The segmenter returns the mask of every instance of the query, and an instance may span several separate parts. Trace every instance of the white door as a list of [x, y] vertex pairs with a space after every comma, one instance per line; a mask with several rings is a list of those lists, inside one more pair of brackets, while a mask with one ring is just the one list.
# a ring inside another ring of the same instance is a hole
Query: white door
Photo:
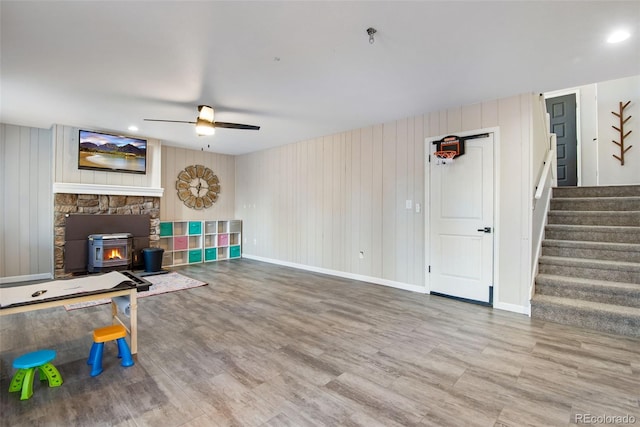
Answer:
[[[430, 269], [429, 282], [430, 292], [486, 303], [490, 303], [490, 288], [493, 282], [493, 133], [485, 137], [465, 141], [465, 154], [455, 158], [452, 164], [436, 165], [432, 155], [430, 165]], [[432, 153], [434, 145], [429, 143]]]

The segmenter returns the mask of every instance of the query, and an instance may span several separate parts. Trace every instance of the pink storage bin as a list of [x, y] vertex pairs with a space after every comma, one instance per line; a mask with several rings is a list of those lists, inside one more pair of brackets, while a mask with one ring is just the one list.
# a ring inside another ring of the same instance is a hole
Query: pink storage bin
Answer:
[[178, 237], [174, 237], [174, 250], [186, 250], [188, 247], [188, 237], [186, 236], [180, 236]]

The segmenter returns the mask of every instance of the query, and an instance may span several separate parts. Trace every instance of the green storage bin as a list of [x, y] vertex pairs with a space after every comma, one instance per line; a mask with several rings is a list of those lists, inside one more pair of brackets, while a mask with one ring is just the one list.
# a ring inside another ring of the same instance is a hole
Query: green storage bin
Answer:
[[173, 234], [173, 223], [171, 222], [161, 222], [160, 225], [160, 237], [165, 237], [174, 235]]
[[195, 250], [190, 250], [188, 256], [188, 262], [191, 263], [198, 263], [202, 262], [202, 250], [198, 249], [193, 249]]
[[241, 255], [241, 247], [239, 246], [231, 246], [230, 248], [229, 257], [232, 258], [239, 258]]
[[217, 260], [217, 248], [208, 248], [206, 249], [205, 250], [205, 262], [208, 261], [213, 261]]
[[188, 227], [188, 234], [191, 235], [197, 235], [202, 234], [202, 222], [198, 221], [190, 221]]

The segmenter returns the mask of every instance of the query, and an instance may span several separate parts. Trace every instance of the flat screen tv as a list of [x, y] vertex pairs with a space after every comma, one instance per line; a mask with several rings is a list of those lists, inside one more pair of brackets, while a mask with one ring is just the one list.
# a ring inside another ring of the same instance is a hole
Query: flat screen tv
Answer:
[[79, 130], [78, 168], [83, 169], [143, 174], [146, 174], [147, 140], [86, 130]]

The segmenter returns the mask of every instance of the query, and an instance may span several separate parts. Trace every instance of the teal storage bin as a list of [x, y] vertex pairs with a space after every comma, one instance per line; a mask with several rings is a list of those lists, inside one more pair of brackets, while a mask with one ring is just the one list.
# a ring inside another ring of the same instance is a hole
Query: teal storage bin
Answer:
[[202, 234], [202, 222], [196, 221], [198, 222], [192, 221], [190, 221], [188, 227], [188, 234], [191, 235], [197, 235]]
[[202, 250], [198, 249], [193, 249], [195, 250], [190, 250], [188, 256], [188, 262], [191, 263], [197, 263], [202, 262]]
[[241, 255], [241, 250], [240, 246], [231, 246], [230, 249], [229, 257], [232, 258], [239, 258]]
[[205, 261], [213, 261], [217, 260], [217, 248], [209, 248], [205, 249]]
[[173, 234], [173, 223], [171, 222], [161, 222], [160, 225], [160, 237], [165, 237], [174, 235]]

